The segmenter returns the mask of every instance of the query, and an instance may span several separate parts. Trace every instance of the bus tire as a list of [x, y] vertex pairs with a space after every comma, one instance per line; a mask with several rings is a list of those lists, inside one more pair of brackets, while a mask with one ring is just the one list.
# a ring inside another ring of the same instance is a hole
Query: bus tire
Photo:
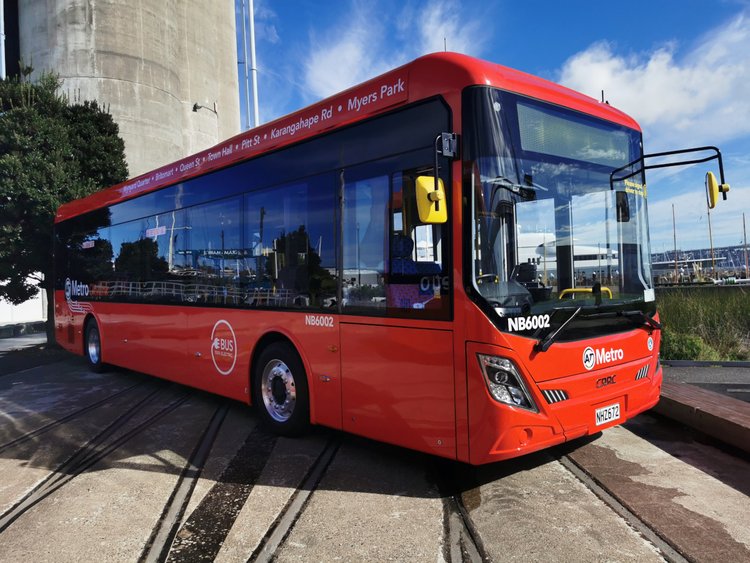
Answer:
[[307, 378], [302, 361], [293, 346], [286, 342], [274, 342], [262, 350], [254, 366], [253, 388], [257, 411], [263, 425], [278, 435], [287, 436], [297, 436], [305, 432], [309, 426], [309, 398]]
[[105, 365], [102, 361], [102, 349], [100, 332], [96, 321], [92, 319], [86, 325], [84, 336], [84, 354], [86, 358], [89, 370], [95, 373], [102, 373], [105, 369]]

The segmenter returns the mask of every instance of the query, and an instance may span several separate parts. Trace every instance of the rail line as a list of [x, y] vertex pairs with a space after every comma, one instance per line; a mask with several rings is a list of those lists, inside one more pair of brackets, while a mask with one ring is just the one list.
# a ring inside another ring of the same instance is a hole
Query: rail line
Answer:
[[[139, 558], [139, 562], [148, 563], [173, 561], [213, 560], [219, 552], [228, 533], [235, 521], [239, 512], [255, 486], [273, 451], [277, 437], [257, 427], [253, 429], [217, 481], [191, 514], [185, 518], [185, 513], [196, 485], [230, 408], [228, 403], [218, 406], [185, 465], [161, 516]], [[249, 561], [271, 561], [277, 551], [283, 544], [334, 457], [340, 445], [340, 438], [332, 437], [327, 442], [286, 504], [269, 527], [250, 557]]]
[[464, 505], [460, 494], [455, 494], [443, 498], [444, 526], [444, 542], [443, 549], [445, 558], [448, 563], [480, 563], [492, 561], [485, 550], [480, 538]]
[[49, 422], [38, 428], [27, 432], [16, 438], [0, 445], [0, 454], [9, 449], [41, 435], [59, 426], [77, 418], [106, 404], [140, 387], [148, 385], [152, 387], [156, 386], [161, 382], [157, 381], [148, 381], [144, 380], [128, 387], [97, 401], [79, 409], [73, 411], [67, 415]]
[[452, 461], [446, 460], [439, 460], [437, 465], [428, 470], [429, 478], [434, 482], [441, 496], [443, 508], [443, 543], [442, 548], [443, 558], [446, 563], [482, 563], [491, 561], [463, 501], [461, 492], [464, 487], [466, 479], [461, 475], [465, 468]]
[[[431, 470], [433, 480], [437, 485], [443, 501], [444, 531], [443, 559], [449, 563], [485, 563], [494, 561], [482, 542], [481, 535], [463, 501], [463, 492], [478, 487], [483, 480], [472, 477], [483, 468], [473, 468], [457, 465], [442, 459], [439, 468]], [[555, 459], [585, 487], [622, 519], [646, 541], [658, 549], [664, 559], [671, 563], [685, 563], [689, 561], [668, 538], [663, 537], [625, 505], [611, 492], [592, 475], [565, 453], [565, 446], [561, 446], [560, 454], [549, 460]]]
[[139, 559], [145, 562], [164, 561], [168, 555], [174, 538], [178, 530], [179, 522], [186, 509], [192, 493], [225, 418], [229, 411], [229, 404], [225, 402], [217, 407], [207, 426], [187, 462], [168, 501], [156, 526]]
[[302, 482], [280, 513], [250, 557], [249, 561], [264, 563], [272, 561], [276, 553], [286, 540], [294, 525], [300, 517], [339, 449], [342, 440], [335, 436], [330, 438], [323, 450], [316, 460], [311, 466]]
[[18, 518], [34, 506], [117, 449], [132, 438], [183, 404], [192, 394], [188, 391], [183, 392], [147, 419], [118, 437], [112, 439], [116, 432], [121, 429], [135, 416], [140, 413], [144, 406], [155, 399], [163, 389], [157, 389], [133, 405], [105, 428], [98, 433], [24, 496], [12, 507], [0, 515], [0, 534], [4, 531]]

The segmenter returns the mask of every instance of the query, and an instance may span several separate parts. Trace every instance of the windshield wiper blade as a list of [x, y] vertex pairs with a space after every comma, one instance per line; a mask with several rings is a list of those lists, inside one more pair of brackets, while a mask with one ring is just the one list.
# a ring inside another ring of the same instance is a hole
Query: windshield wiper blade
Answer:
[[652, 328], [659, 330], [662, 328], [662, 324], [655, 320], [650, 316], [639, 310], [633, 310], [629, 311], [623, 311], [622, 314], [624, 316], [631, 319], [635, 319], [639, 320], [643, 324], [647, 325]]
[[624, 317], [637, 322], [641, 325], [646, 325], [654, 329], [660, 330], [662, 328], [662, 324], [643, 312], [639, 310], [629, 310], [625, 311], [609, 311], [584, 315], [586, 319], [605, 318]]
[[480, 178], [481, 182], [490, 184], [507, 189], [512, 192], [517, 194], [521, 194], [525, 191], [539, 191], [537, 190], [545, 191], [549, 191], [548, 188], [533, 182], [525, 184], [521, 184], [514, 182], [509, 178], [504, 176], [497, 176], [493, 178], [484, 177]]
[[557, 337], [568, 324], [580, 313], [583, 308], [581, 305], [573, 312], [571, 316], [554, 331], [538, 341], [534, 348], [539, 352], [546, 352], [556, 339]]

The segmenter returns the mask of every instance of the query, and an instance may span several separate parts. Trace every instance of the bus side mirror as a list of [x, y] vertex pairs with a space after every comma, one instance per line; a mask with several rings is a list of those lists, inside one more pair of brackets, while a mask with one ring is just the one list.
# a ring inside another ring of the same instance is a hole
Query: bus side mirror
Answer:
[[726, 194], [731, 187], [727, 184], [719, 184], [713, 172], [707, 172], [705, 181], [708, 201], [709, 209], [713, 209], [715, 206], [718, 200], [719, 193], [722, 193], [724, 201], [727, 197]]
[[447, 205], [443, 180], [432, 176], [420, 176], [416, 178], [415, 188], [419, 219], [421, 223], [429, 224], [446, 223], [448, 218]]
[[616, 205], [617, 221], [622, 223], [623, 222], [629, 222], [630, 218], [629, 201], [626, 192], [622, 191], [616, 191]]

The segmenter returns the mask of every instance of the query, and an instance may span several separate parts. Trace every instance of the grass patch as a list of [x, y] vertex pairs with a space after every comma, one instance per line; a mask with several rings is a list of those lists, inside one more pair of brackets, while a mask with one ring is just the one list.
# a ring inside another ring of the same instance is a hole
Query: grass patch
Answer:
[[664, 326], [661, 352], [662, 358], [676, 360], [745, 361], [750, 359], [750, 288], [741, 287], [707, 286], [703, 287], [682, 287], [661, 288], [657, 290], [657, 304], [661, 320]]

